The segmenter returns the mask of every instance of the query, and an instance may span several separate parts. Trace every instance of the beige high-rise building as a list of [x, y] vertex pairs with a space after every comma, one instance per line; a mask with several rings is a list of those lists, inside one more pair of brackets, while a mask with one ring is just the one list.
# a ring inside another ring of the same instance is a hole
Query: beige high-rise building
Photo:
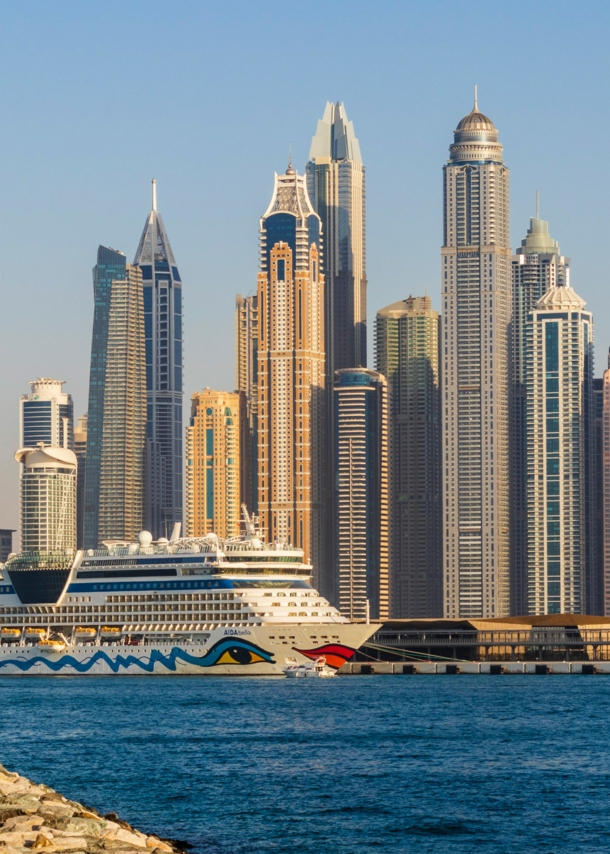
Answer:
[[444, 609], [445, 617], [495, 617], [509, 614], [508, 335], [511, 306], [511, 252], [509, 240], [509, 171], [502, 160], [502, 149], [494, 123], [479, 111], [475, 97], [474, 110], [459, 122], [444, 173], [444, 244], [442, 248], [442, 426]]
[[245, 399], [243, 393], [218, 391], [207, 388], [192, 396], [190, 423], [186, 431], [186, 504], [187, 536], [198, 537], [213, 532], [224, 538], [236, 537], [239, 532], [240, 510], [240, 476], [241, 446], [245, 422]]
[[392, 535], [390, 574], [392, 585], [392, 616], [398, 618], [443, 616], [442, 592], [440, 460], [439, 314], [432, 307], [431, 297], [410, 297], [377, 311], [375, 331], [375, 349], [376, 369], [387, 377], [389, 389], [391, 436], [390, 469], [390, 514]]
[[305, 559], [313, 561], [316, 577], [324, 581], [325, 571], [320, 562], [326, 557], [321, 485], [325, 450], [324, 419], [324, 281], [320, 265], [321, 243], [320, 219], [311, 205], [304, 180], [290, 165], [285, 175], [276, 175], [272, 199], [260, 222], [260, 247], [261, 269], [258, 278], [258, 510], [266, 536], [272, 541], [289, 542], [304, 549]]
[[246, 504], [250, 512], [257, 512], [258, 498], [257, 471], [257, 444], [258, 420], [257, 397], [258, 343], [258, 299], [256, 294], [248, 296], [237, 295], [235, 312], [236, 334], [236, 389], [244, 394], [246, 405], [246, 435], [242, 450], [240, 478], [242, 502]]

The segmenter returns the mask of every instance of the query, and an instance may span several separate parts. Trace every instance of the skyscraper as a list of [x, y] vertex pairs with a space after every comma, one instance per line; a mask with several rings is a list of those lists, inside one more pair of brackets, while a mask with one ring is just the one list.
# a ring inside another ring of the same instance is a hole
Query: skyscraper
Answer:
[[[323, 430], [328, 439], [324, 452], [328, 455], [321, 464], [326, 476], [321, 485], [321, 497], [326, 508], [324, 537], [328, 555], [336, 552], [337, 521], [333, 515], [334, 511], [332, 474], [335, 470], [334, 451], [333, 394], [335, 371], [343, 368], [366, 367], [367, 361], [366, 307], [365, 170], [362, 161], [359, 143], [342, 103], [333, 104], [328, 102], [313, 138], [306, 170], [309, 197], [322, 222], [323, 250], [321, 245], [320, 261], [324, 279], [324, 344], [326, 363], [325, 377], [326, 393], [325, 411], [327, 420]], [[324, 588], [324, 577], [333, 575], [324, 570], [320, 582]], [[331, 589], [323, 589], [325, 595], [332, 597]]]
[[187, 464], [186, 469], [186, 508], [187, 536], [200, 537], [212, 532], [222, 537], [233, 537], [239, 535], [240, 509], [240, 475], [241, 453], [246, 422], [245, 399], [243, 393], [218, 391], [207, 388], [192, 396], [191, 419], [186, 431]]
[[585, 302], [567, 285], [549, 287], [529, 315], [526, 324], [527, 506], [528, 512], [528, 571], [527, 602], [529, 614], [564, 613], [597, 613], [598, 606], [594, 570], [593, 468], [592, 463], [593, 425], [592, 375], [593, 369], [593, 327], [591, 314], [584, 311]]
[[530, 227], [512, 261], [513, 302], [510, 345], [511, 385], [510, 408], [511, 538], [511, 613], [517, 615], [528, 614], [527, 595], [527, 528], [528, 522], [526, 469], [527, 463], [526, 372], [526, 322], [541, 296], [551, 287], [566, 284], [570, 259], [561, 255], [558, 244], [549, 235], [547, 222], [539, 219], [537, 202], [536, 218], [530, 218]]
[[0, 529], [0, 563], [4, 563], [13, 551], [12, 541], [13, 537], [14, 529]]
[[26, 552], [57, 551], [74, 551], [76, 547], [76, 458], [74, 452], [66, 447], [45, 446], [42, 442], [36, 447], [22, 448], [14, 456], [21, 465], [21, 510], [20, 515], [21, 537], [21, 551]]
[[73, 448], [73, 405], [71, 396], [63, 391], [64, 382], [48, 378], [40, 378], [30, 382], [31, 392], [20, 399], [20, 446], [33, 448], [41, 442], [48, 446]]
[[146, 368], [144, 344], [144, 317], [141, 274], [138, 267], [127, 265], [125, 256], [120, 252], [100, 246], [96, 266], [93, 272], [95, 302], [89, 394], [85, 494], [84, 548], [96, 548], [102, 541], [110, 539], [134, 539], [142, 527], [146, 412]]
[[157, 537], [169, 537], [176, 522], [182, 522], [183, 504], [183, 467], [184, 463], [182, 418], [183, 388], [182, 283], [161, 215], [157, 210], [156, 181], [153, 180], [152, 210], [147, 218], [134, 262], [141, 270], [144, 293], [144, 309], [146, 344], [146, 392], [147, 396], [145, 525]]
[[493, 617], [509, 614], [509, 501], [508, 420], [508, 329], [510, 314], [509, 170], [504, 164], [497, 131], [492, 121], [479, 111], [475, 97], [474, 109], [457, 125], [444, 173], [444, 244], [442, 250], [443, 338], [441, 343], [443, 384], [442, 401], [442, 424], [444, 607], [446, 617]]
[[392, 304], [377, 312], [375, 334], [376, 369], [387, 377], [389, 388], [391, 433], [390, 472], [391, 561], [390, 565], [392, 616], [398, 618], [443, 616], [440, 472], [440, 454], [439, 314], [432, 307], [431, 298], [426, 296], [408, 298]]
[[88, 417], [86, 413], [77, 419], [77, 424], [74, 429], [74, 450], [77, 460], [77, 548], [83, 548], [84, 540], [84, 518], [85, 496], [86, 466], [87, 434], [87, 423]]
[[244, 395], [246, 403], [246, 440], [241, 461], [240, 488], [242, 502], [246, 504], [250, 512], [257, 512], [258, 499], [257, 466], [258, 424], [257, 395], [258, 345], [258, 298], [256, 294], [248, 296], [237, 295], [235, 311], [236, 333], [236, 389]]
[[322, 495], [323, 462], [325, 457], [324, 412], [324, 280], [320, 263], [321, 223], [309, 200], [305, 180], [290, 166], [284, 175], [276, 175], [272, 199], [260, 222], [260, 272], [258, 278], [258, 511], [268, 539], [289, 542], [304, 549], [305, 559], [314, 561], [314, 572], [325, 582], [325, 571], [321, 564], [326, 555], [324, 537]]
[[389, 525], [388, 482], [388, 386], [385, 377], [377, 372], [365, 369], [344, 369], [336, 372], [334, 395], [336, 512], [337, 526], [337, 572], [335, 596], [340, 612], [352, 620], [387, 619], [389, 615]]
[[328, 102], [312, 141], [308, 163], [306, 168], [308, 192], [314, 208], [321, 218], [324, 241], [322, 268], [325, 279], [325, 331], [326, 371], [331, 391], [334, 378], [334, 371], [342, 368], [366, 366], [367, 356], [366, 325], [366, 298], [365, 173], [358, 140], [342, 103], [333, 104]]
[[602, 382], [603, 405], [602, 414], [602, 455], [601, 459], [602, 495], [602, 537], [603, 541], [602, 570], [601, 584], [602, 588], [602, 604], [604, 616], [610, 616], [610, 356], [609, 354], [608, 367], [604, 372]]
[[594, 599], [596, 606], [596, 614], [605, 614], [605, 554], [604, 531], [604, 479], [605, 475], [604, 466], [604, 382], [603, 378], [594, 378], [592, 384], [593, 404], [592, 402], [593, 416], [592, 441], [593, 509], [591, 528], [593, 539], [593, 555], [594, 567], [593, 574], [595, 581]]

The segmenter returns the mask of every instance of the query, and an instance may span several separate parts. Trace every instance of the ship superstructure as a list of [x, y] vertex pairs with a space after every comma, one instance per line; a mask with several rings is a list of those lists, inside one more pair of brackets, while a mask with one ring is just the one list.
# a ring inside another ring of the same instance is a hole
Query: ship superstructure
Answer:
[[180, 538], [177, 525], [171, 538], [154, 541], [147, 531], [140, 532], [136, 543], [106, 542], [101, 550], [82, 550], [72, 554], [48, 553], [22, 554], [11, 557], [0, 569], [0, 672], [166, 672], [281, 673], [284, 666], [325, 654], [332, 665], [339, 667], [373, 632], [376, 626], [350, 623], [310, 584], [313, 568], [303, 561], [303, 550], [284, 543], [265, 543], [256, 521], [244, 512], [243, 533], [237, 538], [221, 539], [212, 533], [200, 538]]

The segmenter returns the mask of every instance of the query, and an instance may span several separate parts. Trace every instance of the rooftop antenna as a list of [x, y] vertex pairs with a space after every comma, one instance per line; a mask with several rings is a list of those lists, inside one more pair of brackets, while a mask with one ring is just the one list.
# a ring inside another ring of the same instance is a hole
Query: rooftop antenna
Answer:
[[476, 83], [474, 85], [474, 106], [473, 111], [478, 111], [478, 87]]
[[157, 206], [156, 183], [156, 179], [152, 178], [152, 209], [155, 213], [157, 210]]
[[539, 190], [537, 190], [536, 193], [536, 219], [539, 219]]

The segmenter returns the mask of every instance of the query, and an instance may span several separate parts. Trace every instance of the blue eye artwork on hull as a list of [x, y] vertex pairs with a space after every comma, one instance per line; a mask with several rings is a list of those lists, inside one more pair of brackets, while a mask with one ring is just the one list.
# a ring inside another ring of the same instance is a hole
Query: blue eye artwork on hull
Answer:
[[0, 661], [0, 671], [9, 666], [18, 668], [22, 672], [28, 672], [38, 665], [42, 665], [52, 672], [57, 673], [69, 668], [76, 673], [87, 673], [99, 662], [104, 662], [113, 673], [135, 667], [146, 673], [154, 673], [156, 664], [160, 664], [172, 672], [176, 672], [178, 661], [203, 668], [219, 665], [234, 665], [245, 666], [261, 662], [275, 663], [272, 655], [257, 645], [249, 641], [232, 638], [224, 638], [214, 643], [203, 656], [194, 656], [179, 647], [173, 647], [169, 653], [164, 654], [159, 650], [153, 650], [149, 656], [137, 656], [133, 654], [109, 656], [106, 651], [101, 649], [85, 660], [79, 660], [69, 653], [55, 660], [43, 655], [38, 655], [31, 658], [13, 658]]

